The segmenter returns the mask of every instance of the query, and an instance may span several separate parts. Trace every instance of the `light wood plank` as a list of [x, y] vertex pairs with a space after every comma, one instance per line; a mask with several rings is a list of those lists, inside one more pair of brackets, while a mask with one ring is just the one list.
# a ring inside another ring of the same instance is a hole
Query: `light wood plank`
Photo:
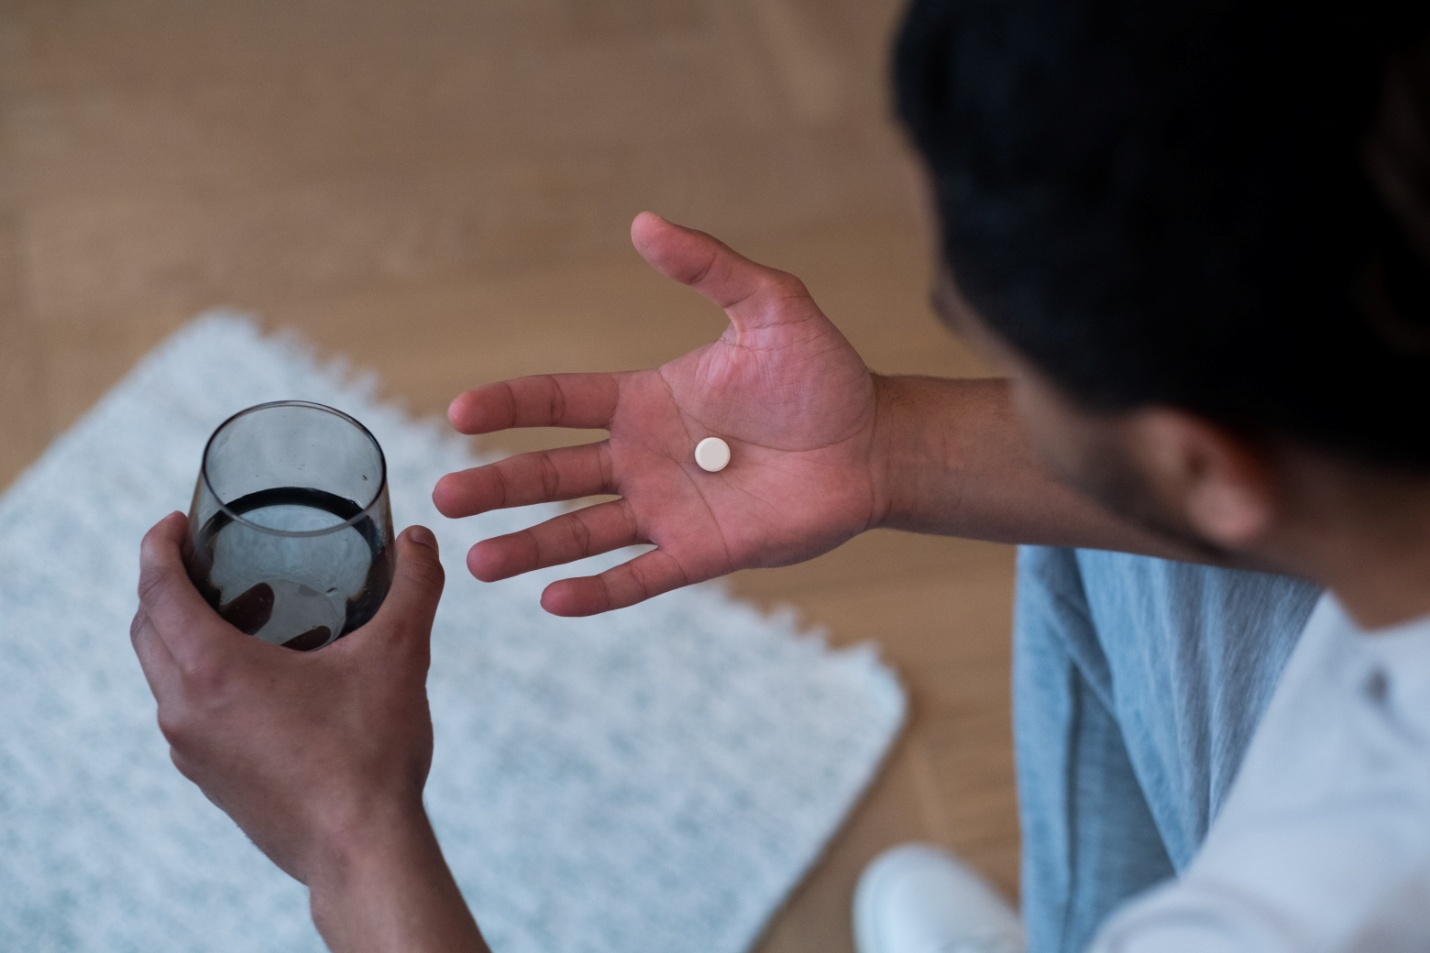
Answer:
[[0, 87], [23, 92], [39, 89], [100, 89], [126, 85], [183, 85], [207, 77], [258, 78], [301, 65], [353, 70], [454, 59], [511, 45], [540, 45], [565, 38], [571, 28], [569, 9], [563, 0], [489, 0], [482, 3], [418, 0], [396, 5], [378, 0], [258, 0], [241, 3], [191, 3], [184, 0], [7, 0], [0, 23]]
[[45, 399], [43, 367], [37, 359], [38, 343], [23, 313], [19, 273], [18, 244], [13, 215], [0, 211], [0, 490], [4, 489], [40, 453], [50, 436], [50, 410]]
[[[388, 177], [325, 181], [301, 187], [214, 198], [177, 191], [141, 192], [41, 204], [27, 208], [25, 234], [31, 309], [36, 320], [99, 319], [127, 310], [157, 307], [195, 310], [216, 304], [263, 305], [304, 294], [400, 288], [467, 275], [494, 276], [628, 256], [628, 224], [645, 207], [728, 234], [756, 228], [776, 231], [826, 220], [830, 208], [866, 210], [885, 204], [894, 190], [882, 174], [884, 159], [860, 137], [816, 133], [765, 144], [740, 138], [653, 155], [637, 150], [592, 151], [579, 156], [499, 160], [477, 165], [431, 167]], [[731, 167], [743, 170], [743, 181], [726, 192], [695, 190], [695, 183], [729, 181]]]
[[188, 189], [211, 193], [289, 187], [320, 178], [378, 175], [418, 179], [434, 154], [480, 181], [483, 162], [508, 157], [551, 159], [634, 146], [658, 155], [676, 141], [710, 146], [730, 130], [753, 129], [750, 95], [726, 80], [729, 69], [719, 45], [701, 35], [612, 39], [597, 45], [573, 42], [475, 51], [460, 58], [377, 69], [362, 61], [328, 71], [306, 64], [295, 70], [221, 80], [206, 76], [193, 83], [48, 90], [13, 97], [7, 111], [23, 177], [14, 185], [36, 201], [99, 195], [115, 189]]

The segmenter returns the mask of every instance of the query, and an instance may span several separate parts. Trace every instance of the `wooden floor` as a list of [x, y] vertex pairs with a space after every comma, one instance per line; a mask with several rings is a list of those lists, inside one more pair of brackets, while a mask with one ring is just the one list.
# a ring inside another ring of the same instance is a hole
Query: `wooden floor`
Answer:
[[[903, 149], [887, 117], [886, 47], [899, 2], [883, 0], [250, 0], [7, 0], [0, 4], [0, 486], [7, 483], [157, 341], [201, 310], [221, 304], [254, 311], [268, 327], [297, 327], [324, 349], [379, 372], [387, 395], [424, 414], [441, 412], [451, 395], [480, 382], [535, 371], [632, 368], [659, 363], [719, 334], [724, 317], [691, 293], [657, 279], [628, 247], [627, 222], [644, 207], [715, 233], [750, 255], [797, 273], [878, 371], [976, 375], [982, 368], [934, 323], [926, 307], [929, 253], [917, 222]], [[774, 922], [762, 951], [849, 951], [848, 901], [861, 864], [887, 844], [918, 837], [952, 846], [1012, 893], [1017, 853], [1007, 691], [1011, 552], [999, 546], [877, 532], [806, 566], [741, 576], [738, 591], [765, 604], [794, 604], [841, 644], [878, 639], [911, 690], [913, 719], [881, 778], [820, 865]], [[497, 444], [515, 449], [574, 437], [535, 432]]]

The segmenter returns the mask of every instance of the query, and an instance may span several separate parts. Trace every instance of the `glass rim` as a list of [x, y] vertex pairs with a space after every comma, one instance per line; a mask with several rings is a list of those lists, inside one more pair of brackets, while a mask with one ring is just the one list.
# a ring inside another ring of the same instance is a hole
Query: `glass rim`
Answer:
[[[261, 403], [243, 409], [229, 416], [216, 428], [205, 443], [200, 466], [200, 478], [211, 497], [216, 501], [219, 510], [231, 520], [253, 530], [280, 537], [317, 537], [352, 527], [365, 518], [370, 518], [372, 508], [380, 501], [386, 489], [387, 469], [385, 455], [380, 444], [368, 428], [349, 414], [327, 405], [312, 401], [293, 399], [286, 399]], [[340, 523], [314, 530], [283, 530], [265, 526], [231, 510], [227, 501], [215, 490], [209, 475], [209, 455], [215, 440], [228, 426], [240, 418], [254, 413], [282, 407], [294, 407], [322, 412], [340, 418], [350, 424], [371, 443], [376, 452], [380, 468], [379, 479], [370, 500], [361, 505], [358, 514]]]

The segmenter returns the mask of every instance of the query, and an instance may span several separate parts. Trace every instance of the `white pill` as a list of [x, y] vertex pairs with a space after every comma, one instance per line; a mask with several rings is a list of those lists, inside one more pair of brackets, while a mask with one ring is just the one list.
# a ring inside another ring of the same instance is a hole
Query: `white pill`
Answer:
[[695, 458], [698, 465], [703, 469], [710, 472], [718, 472], [727, 466], [731, 458], [731, 452], [728, 444], [723, 440], [717, 437], [707, 437], [700, 441], [695, 448]]

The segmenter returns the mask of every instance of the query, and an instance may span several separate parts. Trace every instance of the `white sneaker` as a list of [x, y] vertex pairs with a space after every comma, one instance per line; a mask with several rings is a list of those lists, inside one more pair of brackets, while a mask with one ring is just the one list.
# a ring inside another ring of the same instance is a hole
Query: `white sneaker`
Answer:
[[1018, 915], [1000, 895], [980, 877], [942, 849], [920, 844], [906, 844], [886, 851], [869, 864], [862, 875], [855, 894], [853, 916], [857, 953], [1025, 953], [1025, 938]]

